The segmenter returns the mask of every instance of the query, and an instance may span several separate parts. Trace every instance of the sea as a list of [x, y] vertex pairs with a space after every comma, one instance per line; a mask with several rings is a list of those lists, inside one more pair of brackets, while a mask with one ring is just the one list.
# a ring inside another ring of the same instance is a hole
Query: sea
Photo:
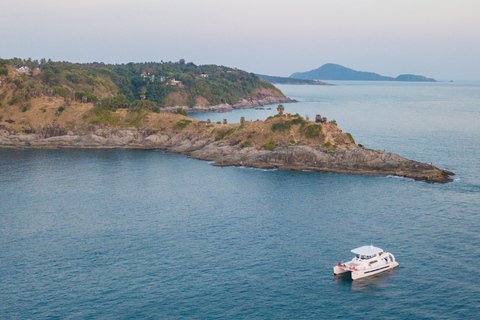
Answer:
[[[348, 175], [303, 171], [265, 170], [240, 167], [214, 167], [208, 162], [155, 150], [62, 150], [0, 149], [0, 319], [409, 319], [480, 319], [480, 82], [357, 82], [339, 81], [330, 86], [278, 85], [284, 94], [299, 101], [283, 105], [286, 112], [314, 119], [317, 114], [337, 122], [338, 126], [368, 148], [390, 152], [455, 172], [452, 183], [431, 184], [393, 176]], [[374, 276], [353, 281], [348, 276], [333, 276], [334, 264], [352, 259], [351, 249], [372, 244], [392, 253], [400, 267]], [[190, 114], [200, 120], [239, 122], [241, 117], [254, 121], [276, 114], [277, 104], [260, 109], [238, 110], [228, 113]]]

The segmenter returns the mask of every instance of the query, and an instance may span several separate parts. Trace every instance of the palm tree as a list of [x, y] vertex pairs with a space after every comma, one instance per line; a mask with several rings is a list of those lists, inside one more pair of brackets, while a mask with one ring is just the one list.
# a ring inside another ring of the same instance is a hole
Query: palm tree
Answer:
[[284, 106], [280, 104], [281, 105], [278, 105], [277, 109], [278, 113], [280, 116], [283, 115], [284, 110], [285, 110]]

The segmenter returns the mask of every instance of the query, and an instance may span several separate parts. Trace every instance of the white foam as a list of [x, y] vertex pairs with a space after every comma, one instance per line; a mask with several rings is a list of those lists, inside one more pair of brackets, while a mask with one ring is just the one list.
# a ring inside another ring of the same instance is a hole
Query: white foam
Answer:
[[386, 178], [399, 179], [399, 180], [410, 181], [416, 181], [413, 178], [401, 177], [402, 176], [388, 175], [387, 174]]

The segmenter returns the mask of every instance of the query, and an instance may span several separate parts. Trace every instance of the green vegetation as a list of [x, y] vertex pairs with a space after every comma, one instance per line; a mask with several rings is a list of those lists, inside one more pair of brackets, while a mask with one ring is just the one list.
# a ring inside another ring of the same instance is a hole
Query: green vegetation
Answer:
[[[208, 105], [216, 105], [222, 103], [235, 104], [242, 98], [248, 98], [257, 99], [260, 91], [266, 89], [273, 93], [282, 94], [273, 85], [260, 79], [254, 74], [228, 67], [213, 65], [205, 65], [199, 66], [184, 61], [174, 62], [159, 62], [116, 64], [93, 63], [83, 64], [64, 62], [55, 62], [43, 59], [40, 61], [15, 58], [10, 60], [0, 59], [0, 76], [9, 74], [9, 66], [29, 68], [30, 73], [22, 73], [21, 77], [14, 80], [16, 91], [11, 100], [11, 104], [27, 101], [30, 97], [34, 96], [33, 91], [51, 96], [52, 95], [87, 103], [98, 104], [107, 109], [113, 111], [119, 108], [124, 108], [134, 111], [145, 109], [160, 113], [160, 108], [178, 105], [194, 106], [198, 102]], [[31, 80], [28, 84], [28, 79], [36, 79], [37, 86]], [[187, 114], [179, 110], [179, 114]], [[25, 90], [28, 85], [29, 89]]]
[[53, 93], [54, 95], [58, 95], [65, 98], [69, 98], [71, 95], [71, 94], [68, 88], [64, 87], [54, 86], [52, 86]]
[[289, 130], [291, 128], [291, 124], [293, 124], [289, 121], [285, 121], [287, 122], [282, 122], [274, 123], [271, 128], [272, 131], [282, 131]]
[[192, 121], [190, 120], [186, 120], [184, 119], [179, 121], [175, 124], [175, 128], [180, 129], [181, 131], [187, 127]]
[[242, 147], [244, 148], [251, 147], [253, 146], [251, 142], [247, 140], [248, 141], [245, 141]]
[[216, 138], [215, 136], [215, 141], [219, 141], [223, 139], [227, 136], [232, 134], [235, 130], [235, 128], [230, 129], [222, 130], [217, 131]]
[[279, 115], [283, 115], [283, 113], [285, 109], [283, 105], [281, 103], [279, 106], [278, 104], [277, 110]]
[[263, 146], [264, 146], [266, 150], [273, 151], [276, 147], [274, 146], [274, 142], [275, 141], [271, 140], [269, 142], [264, 144]]
[[185, 110], [181, 108], [180, 107], [177, 111], [177, 114], [182, 114], [180, 115], [188, 116], [188, 112]]
[[318, 138], [320, 135], [322, 131], [322, 127], [316, 124], [312, 124], [305, 127], [304, 128], [302, 132], [306, 138]]
[[100, 123], [104, 125], [119, 126], [121, 125], [121, 121], [119, 116], [113, 116], [109, 110], [105, 110], [101, 108], [97, 108], [95, 111], [94, 109], [95, 117], [89, 122], [94, 123]]
[[329, 148], [331, 146], [331, 142], [325, 142], [327, 143], [323, 144], [324, 147]]
[[351, 142], [355, 144], [355, 141], [353, 137], [350, 133], [346, 133], [346, 134], [350, 140]]

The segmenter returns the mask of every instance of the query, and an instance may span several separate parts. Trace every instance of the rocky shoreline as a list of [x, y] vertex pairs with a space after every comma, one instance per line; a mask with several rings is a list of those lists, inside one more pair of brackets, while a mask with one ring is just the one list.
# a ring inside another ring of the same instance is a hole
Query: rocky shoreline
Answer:
[[347, 174], [392, 175], [430, 182], [446, 183], [451, 181], [452, 172], [440, 169], [425, 163], [409, 160], [398, 155], [387, 152], [359, 147], [346, 150], [328, 150], [322, 146], [294, 145], [268, 150], [261, 148], [232, 145], [210, 138], [206, 138], [180, 132], [161, 132], [150, 129], [126, 129], [104, 128], [93, 125], [75, 128], [64, 134], [51, 136], [39, 133], [28, 134], [0, 129], [0, 148], [80, 148], [109, 149], [113, 148], [130, 149], [154, 149], [183, 154], [196, 159], [214, 161], [213, 165], [222, 166], [242, 166], [260, 168], [276, 168], [290, 170], [305, 170], [329, 172]]
[[265, 96], [259, 99], [248, 99], [242, 98], [238, 103], [231, 105], [226, 103], [210, 106], [202, 106], [200, 105], [192, 107], [184, 106], [167, 107], [162, 109], [168, 112], [176, 111], [178, 109], [182, 109], [190, 113], [219, 113], [230, 112], [236, 109], [247, 109], [268, 105], [280, 103], [290, 103], [297, 102], [296, 100], [286, 97]]

